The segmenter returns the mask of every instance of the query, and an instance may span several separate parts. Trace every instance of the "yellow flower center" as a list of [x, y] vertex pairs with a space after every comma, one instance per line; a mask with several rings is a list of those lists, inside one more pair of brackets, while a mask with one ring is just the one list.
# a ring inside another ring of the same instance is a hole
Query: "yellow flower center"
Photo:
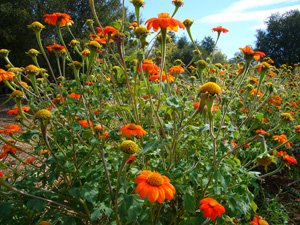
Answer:
[[258, 224], [261, 225], [268, 225], [268, 224], [265, 220], [261, 219], [258, 221]]
[[133, 123], [131, 123], [128, 127], [129, 130], [136, 130], [138, 128], [137, 125], [136, 125]]
[[218, 204], [216, 201], [211, 201], [210, 203], [209, 201], [209, 206], [213, 208]]
[[155, 186], [161, 186], [163, 184], [164, 180], [162, 176], [157, 172], [154, 172], [148, 176], [147, 181], [150, 185]]
[[158, 13], [158, 18], [170, 18], [170, 14], [168, 13], [160, 13], [159, 15]]

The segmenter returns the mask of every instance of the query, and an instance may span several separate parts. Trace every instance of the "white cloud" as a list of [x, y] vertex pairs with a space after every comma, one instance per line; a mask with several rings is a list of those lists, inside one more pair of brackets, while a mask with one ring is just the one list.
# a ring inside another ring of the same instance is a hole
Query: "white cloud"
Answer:
[[298, 0], [241, 0], [232, 4], [227, 8], [223, 10], [224, 13], [241, 12], [249, 9], [256, 8], [260, 7], [269, 6], [281, 3], [290, 3], [300, 1]]
[[[217, 23], [231, 22], [248, 21], [256, 21], [260, 23], [259, 25], [262, 25], [264, 20], [266, 20], [272, 14], [277, 12], [281, 13], [281, 14], [291, 10], [296, 9], [300, 10], [300, 5], [295, 5], [293, 6], [292, 6], [281, 8], [276, 9], [259, 11], [247, 12], [227, 12], [227, 9], [223, 12], [219, 14], [210, 15], [203, 18], [199, 20], [197, 20], [197, 22], [202, 23], [212, 23], [210, 24]], [[243, 1], [247, 1], [249, 0], [245, 0]], [[252, 0], [255, 1], [257, 0]], [[272, 0], [275, 1], [277, 0]]]

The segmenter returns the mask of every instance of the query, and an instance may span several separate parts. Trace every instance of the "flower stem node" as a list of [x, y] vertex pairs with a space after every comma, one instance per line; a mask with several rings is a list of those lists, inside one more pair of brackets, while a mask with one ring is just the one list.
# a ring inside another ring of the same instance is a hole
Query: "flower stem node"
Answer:
[[190, 19], [185, 19], [183, 22], [184, 25], [186, 25], [184, 26], [188, 28], [191, 27], [194, 22], [195, 21], [193, 21]]
[[35, 76], [39, 74], [39, 70], [38, 67], [37, 67], [33, 65], [30, 65], [25, 68], [25, 73], [29, 75], [30, 76]]
[[138, 147], [136, 143], [130, 140], [125, 140], [127, 141], [122, 142], [120, 148], [121, 146], [121, 150], [125, 153], [130, 154], [136, 154], [134, 153], [138, 152]]
[[263, 166], [267, 166], [271, 164], [274, 160], [274, 157], [271, 156], [267, 153], [263, 153], [265, 154], [259, 155], [256, 159], [257, 163]]
[[23, 97], [23, 92], [18, 90], [16, 90], [12, 92], [11, 95], [13, 97]]
[[10, 51], [6, 49], [1, 49], [0, 52], [0, 56], [4, 58], [8, 57], [8, 55]]
[[221, 88], [219, 85], [213, 82], [207, 82], [207, 83], [201, 86], [200, 89], [200, 93], [218, 94], [220, 93], [222, 89]]
[[40, 120], [45, 119], [49, 119], [52, 115], [53, 114], [49, 111], [45, 109], [42, 109], [38, 111], [34, 116], [35, 119], [42, 119]]
[[46, 27], [40, 23], [41, 22], [36, 21], [34, 22], [30, 25], [28, 25], [28, 29], [29, 28], [37, 32], [39, 32], [44, 28]]

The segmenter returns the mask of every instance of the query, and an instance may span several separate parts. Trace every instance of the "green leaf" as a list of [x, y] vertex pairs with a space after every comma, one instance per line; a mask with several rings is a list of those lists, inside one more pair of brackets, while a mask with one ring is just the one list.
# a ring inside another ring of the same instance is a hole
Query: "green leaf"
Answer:
[[102, 213], [100, 208], [96, 209], [91, 215], [91, 222], [94, 222], [101, 217]]
[[36, 199], [30, 199], [27, 203], [28, 208], [32, 210], [35, 210], [39, 212], [42, 212], [45, 207], [46, 207], [47, 203], [47, 202]]
[[69, 191], [68, 189], [69, 194], [75, 198], [75, 199], [79, 199], [80, 195], [80, 192], [78, 188], [72, 187]]
[[145, 143], [143, 147], [143, 149], [140, 154], [140, 155], [144, 155], [146, 153], [150, 150], [155, 150], [162, 147], [168, 143], [165, 140], [161, 139], [160, 140], [150, 141]]
[[116, 22], [112, 22], [112, 26], [117, 29], [120, 29], [121, 28], [121, 24]]
[[98, 190], [96, 187], [93, 187], [85, 185], [81, 191], [80, 192], [81, 197], [85, 199], [94, 204], [97, 200]]
[[11, 204], [6, 203], [2, 203], [0, 206], [0, 216], [6, 216], [10, 214], [12, 208]]
[[236, 139], [239, 137], [239, 131], [234, 131], [233, 134]]
[[251, 202], [251, 206], [254, 212], [256, 212], [258, 208], [257, 204], [253, 201]]
[[187, 209], [187, 211], [192, 213], [195, 212], [196, 205], [196, 201], [194, 197], [188, 193], [186, 193], [183, 197], [183, 206], [186, 211]]

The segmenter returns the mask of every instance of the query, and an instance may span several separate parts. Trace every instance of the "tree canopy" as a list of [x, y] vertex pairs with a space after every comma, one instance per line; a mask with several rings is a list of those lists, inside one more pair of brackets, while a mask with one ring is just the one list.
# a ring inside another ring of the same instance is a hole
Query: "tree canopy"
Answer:
[[267, 30], [258, 30], [256, 35], [257, 39], [256, 43], [256, 47], [258, 50], [263, 52], [274, 60], [276, 65], [285, 64], [292, 64], [296, 63], [300, 61], [300, 14], [299, 10], [292, 10], [281, 15], [278, 13], [272, 14], [266, 22], [267, 26]]
[[[31, 63], [30, 57], [26, 57], [25, 52], [32, 48], [36, 48], [38, 50], [34, 32], [26, 27], [36, 20], [44, 24], [43, 14], [51, 14], [55, 12], [67, 13], [71, 16], [74, 23], [71, 29], [76, 38], [82, 39], [84, 38], [88, 38], [88, 27], [84, 26], [87, 19], [93, 19], [93, 17], [89, 3], [87, 0], [66, 0], [62, 1], [54, 0], [8, 0], [0, 2], [0, 31], [0, 48], [11, 50], [10, 59], [14, 62], [16, 66], [23, 66]], [[122, 18], [122, 5], [119, 0], [97, 0], [95, 3], [96, 10], [99, 18], [103, 26], [109, 25], [112, 21]], [[55, 35], [55, 26], [46, 25], [46, 29], [42, 30], [42, 40], [45, 45], [54, 44], [52, 43], [58, 39]], [[63, 35], [66, 39], [68, 41], [72, 39], [71, 35], [63, 29]], [[1, 59], [0, 67], [3, 67], [5, 62]]]

